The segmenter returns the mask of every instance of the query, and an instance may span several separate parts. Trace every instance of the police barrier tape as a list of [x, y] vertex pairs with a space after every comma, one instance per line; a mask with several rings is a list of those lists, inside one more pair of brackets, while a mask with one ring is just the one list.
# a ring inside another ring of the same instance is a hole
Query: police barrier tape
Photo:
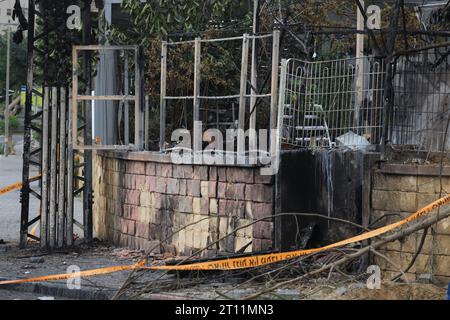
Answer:
[[[0, 196], [1, 196], [8, 193], [18, 189], [22, 188], [22, 183], [20, 182], [18, 182], [1, 189], [0, 190]], [[37, 175], [37, 176], [31, 178], [29, 181], [32, 182], [39, 180], [41, 177], [41, 175]]]
[[319, 252], [370, 239], [388, 232], [431, 212], [435, 209], [446, 204], [450, 203], [450, 195], [448, 195], [426, 206], [407, 218], [397, 222], [362, 234], [342, 241], [319, 248], [280, 253], [258, 255], [254, 256], [237, 258], [231, 258], [215, 261], [195, 263], [185, 265], [161, 266], [145, 266], [145, 262], [141, 261], [136, 264], [127, 266], [117, 266], [88, 270], [77, 273], [53, 275], [40, 277], [0, 282], [0, 285], [9, 284], [14, 284], [30, 282], [38, 282], [69, 279], [76, 277], [84, 277], [100, 275], [129, 270], [162, 270], [166, 271], [207, 270], [232, 270], [243, 269], [262, 266], [289, 259]]

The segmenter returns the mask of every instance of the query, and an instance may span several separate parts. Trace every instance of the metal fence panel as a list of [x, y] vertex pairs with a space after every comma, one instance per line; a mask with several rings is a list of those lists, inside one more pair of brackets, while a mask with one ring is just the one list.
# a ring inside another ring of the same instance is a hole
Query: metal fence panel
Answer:
[[[290, 59], [287, 62], [285, 93], [279, 93], [284, 95], [284, 112], [282, 134], [282, 142], [284, 146], [311, 148], [323, 147], [328, 148], [339, 146], [355, 146], [375, 144], [380, 144], [382, 132], [382, 100], [385, 74], [383, 61], [365, 56], [360, 64], [356, 58], [312, 62]], [[358, 65], [363, 66], [363, 70], [358, 70]]]

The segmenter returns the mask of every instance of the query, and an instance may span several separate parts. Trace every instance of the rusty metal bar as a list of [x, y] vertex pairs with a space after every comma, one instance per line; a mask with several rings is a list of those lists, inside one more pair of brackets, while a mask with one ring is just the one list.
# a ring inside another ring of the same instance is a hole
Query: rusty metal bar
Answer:
[[[58, 192], [58, 214], [57, 237], [57, 243], [58, 247], [62, 247], [64, 244], [64, 236], [65, 234], [64, 221], [66, 213], [66, 208], [65, 204], [66, 196], [65, 181], [66, 173], [66, 92], [64, 88], [60, 88], [60, 130], [59, 153], [59, 173], [58, 177], [59, 181]], [[72, 190], [67, 190], [70, 192]]]
[[48, 174], [49, 170], [48, 165], [49, 135], [49, 88], [45, 86], [44, 91], [43, 111], [42, 146], [42, 183], [41, 208], [40, 236], [41, 240], [40, 245], [42, 247], [47, 247], [47, 225], [48, 221], [47, 217], [48, 199]]
[[166, 124], [166, 96], [167, 74], [167, 42], [163, 41], [162, 43], [161, 56], [161, 67], [160, 102], [160, 147], [159, 145], [161, 151], [165, 149]]

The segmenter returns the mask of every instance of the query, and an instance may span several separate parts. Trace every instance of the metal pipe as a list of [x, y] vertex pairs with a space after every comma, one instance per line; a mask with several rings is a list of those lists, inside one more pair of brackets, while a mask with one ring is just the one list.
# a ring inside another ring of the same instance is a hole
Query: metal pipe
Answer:
[[9, 100], [10, 82], [10, 28], [11, 27], [7, 26], [7, 46], [6, 69], [6, 84], [5, 105], [5, 109], [4, 113], [5, 119], [4, 152], [5, 157], [8, 157], [10, 151], [11, 141], [10, 143], [9, 123], [9, 119], [10, 115], [9, 110], [9, 106], [10, 98]]
[[58, 197], [59, 195], [58, 204], [58, 212], [57, 243], [58, 247], [62, 247], [64, 244], [64, 236], [65, 234], [64, 221], [66, 213], [65, 209], [66, 189], [65, 191], [66, 163], [66, 95], [65, 88], [60, 88], [60, 132], [59, 155], [59, 173], [58, 180], [59, 178]]
[[68, 124], [69, 122], [67, 145], [67, 190], [66, 188], [67, 196], [67, 210], [66, 227], [66, 231], [65, 236], [67, 245], [70, 246], [73, 244], [73, 198], [74, 194], [73, 193], [74, 187], [73, 183], [74, 167], [74, 154], [72, 141], [73, 137], [72, 136], [73, 132], [70, 127], [72, 120], [73, 115], [72, 110], [73, 108], [72, 101], [69, 96], [69, 108], [68, 113], [69, 119]]
[[51, 114], [51, 136], [50, 159], [50, 200], [49, 207], [50, 205], [49, 214], [49, 246], [54, 247], [56, 243], [56, 211], [57, 203], [56, 205], [57, 183], [57, 131], [58, 109], [58, 90], [55, 86], [53, 89], [52, 87]]
[[22, 178], [21, 201], [21, 213], [20, 236], [20, 247], [23, 248], [26, 246], [28, 235], [29, 203], [30, 194], [29, 177], [31, 138], [32, 101], [33, 81], [34, 53], [35, 12], [35, 0], [28, 0], [28, 26], [27, 49], [27, 73], [25, 110], [24, 129], [23, 163]]
[[271, 129], [276, 129], [277, 123], [277, 110], [278, 88], [278, 75], [280, 43], [280, 30], [274, 30], [273, 33], [272, 57], [272, 72], [271, 95], [271, 106], [270, 125]]
[[[256, 38], [252, 36], [251, 68], [251, 86], [250, 105], [249, 114], [250, 112], [249, 127], [250, 131], [249, 136], [249, 150], [257, 150], [256, 122], [257, 111], [255, 109], [256, 104], [257, 84], [257, 76], [256, 45]], [[259, 0], [254, 0], [253, 9], [253, 34], [255, 34], [257, 30], [258, 1]], [[256, 163], [256, 159], [255, 155], [252, 157], [250, 157], [252, 162]]]
[[202, 147], [202, 127], [199, 123], [200, 119], [200, 101], [198, 97], [200, 96], [201, 88], [201, 39], [196, 37], [195, 42], [194, 65], [194, 89], [193, 112], [193, 135], [194, 163], [200, 164], [202, 160], [198, 157]]
[[48, 206], [48, 161], [49, 139], [49, 88], [45, 86], [44, 90], [43, 113], [42, 141], [42, 183], [41, 204], [40, 213], [41, 211], [40, 232], [40, 246], [43, 248], [47, 246], [48, 242], [47, 232], [48, 214], [47, 208]]
[[135, 53], [135, 99], [135, 118], [134, 116], [135, 124], [135, 147], [136, 151], [142, 150], [143, 147], [142, 142], [142, 134], [141, 123], [143, 119], [141, 104], [141, 71], [139, 65], [141, 64], [139, 63], [140, 59], [139, 50], [136, 50]]
[[244, 134], [245, 128], [245, 116], [246, 100], [247, 88], [248, 66], [249, 42], [248, 34], [244, 34], [243, 38], [241, 67], [240, 86], [239, 108], [238, 125], [238, 139], [237, 143], [238, 161], [243, 159], [245, 152], [245, 138]]
[[162, 43], [161, 56], [161, 67], [160, 102], [160, 151], [165, 150], [166, 121], [166, 93], [167, 71], [167, 42], [163, 41]]
[[150, 109], [149, 111], [150, 106], [149, 97], [150, 96], [146, 95], [145, 98], [144, 121], [145, 119], [144, 124], [144, 148], [147, 152], [149, 149], [149, 125], [150, 127], [149, 115]]
[[[125, 145], [129, 145], [130, 141], [129, 140], [129, 101], [125, 99], [124, 108], [124, 138], [125, 142], [124, 140]], [[129, 74], [128, 63], [129, 65], [128, 57], [128, 53], [125, 49], [124, 54], [124, 96], [127, 96], [129, 93]]]

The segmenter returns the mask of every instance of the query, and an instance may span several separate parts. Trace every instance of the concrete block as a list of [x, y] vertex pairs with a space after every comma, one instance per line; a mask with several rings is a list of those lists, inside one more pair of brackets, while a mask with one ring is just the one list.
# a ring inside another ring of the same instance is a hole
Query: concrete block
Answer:
[[251, 217], [256, 220], [263, 218], [272, 216], [273, 214], [273, 207], [272, 203], [259, 203], [247, 202], [247, 207], [251, 207], [251, 216], [249, 213], [247, 217]]
[[373, 185], [375, 190], [393, 191], [410, 192], [417, 192], [417, 176], [393, 175], [385, 174], [377, 172], [373, 176]]
[[152, 162], [147, 162], [146, 165], [146, 169], [145, 174], [148, 176], [152, 176], [156, 175], [156, 164]]
[[173, 178], [182, 179], [192, 179], [193, 177], [193, 169], [192, 165], [173, 165], [173, 169], [172, 174]]
[[219, 167], [214, 166], [210, 166], [209, 169], [209, 180], [212, 181], [217, 181], [218, 179], [218, 170], [217, 168]]
[[141, 238], [148, 239], [149, 239], [149, 235], [150, 227], [149, 229], [150, 224], [149, 223], [141, 222], [136, 222], [136, 236]]
[[254, 224], [253, 229], [253, 236], [254, 238], [265, 239], [272, 239], [273, 237], [273, 222], [259, 221]]
[[226, 182], [227, 180], [227, 172], [226, 167], [216, 167], [217, 169], [218, 181], [222, 182]]
[[227, 171], [227, 180], [228, 182], [239, 183], [246, 183], [250, 184], [254, 183], [254, 170], [252, 169], [242, 168], [232, 167], [228, 167], [226, 171]]
[[209, 197], [209, 181], [201, 181], [201, 196], [204, 197]]
[[134, 176], [135, 184], [135, 189], [140, 190], [142, 190], [146, 189], [146, 176], [142, 175], [136, 175]]
[[194, 165], [193, 178], [193, 179], [198, 180], [208, 180], [208, 167], [206, 166], [202, 166], [196, 165], [195, 167]]
[[180, 197], [182, 196], [178, 197], [177, 196], [178, 205], [179, 206], [175, 208], [176, 210], [185, 213], [192, 213], [193, 211], [192, 205], [193, 203], [193, 197], [188, 196], [184, 197]]
[[168, 163], [160, 163], [158, 164], [159, 168], [159, 173], [157, 170], [156, 174], [163, 177], [172, 177], [172, 164]]
[[178, 179], [168, 178], [167, 181], [167, 188], [166, 192], [169, 194], [176, 195], [174, 194], [179, 194], [179, 181]]
[[402, 192], [386, 191], [382, 191], [372, 190], [372, 208], [377, 210], [392, 211], [401, 211], [415, 213], [417, 206], [417, 194], [412, 192]]
[[161, 177], [156, 177], [156, 182], [155, 191], [161, 193], [166, 193], [167, 189], [167, 178]]
[[147, 207], [151, 207], [152, 205], [152, 200], [151, 193], [148, 191], [141, 191], [140, 196], [140, 206]]
[[244, 200], [245, 198], [245, 184], [235, 183], [227, 183], [226, 185], [225, 196], [227, 199], [234, 200]]
[[178, 179], [179, 187], [179, 195], [184, 196], [188, 195], [187, 194], [187, 180], [182, 179]]
[[136, 190], [127, 190], [126, 192], [125, 203], [128, 204], [135, 205], [139, 206], [140, 202], [140, 192]]
[[271, 186], [260, 184], [247, 184], [245, 188], [245, 200], [247, 200], [257, 202], [264, 202], [271, 203], [273, 200], [273, 189]]
[[210, 208], [209, 208], [211, 216], [212, 215], [217, 215], [218, 213], [218, 200], [216, 199], [210, 199], [209, 202]]
[[220, 199], [219, 202], [219, 215], [222, 216], [234, 217], [245, 218], [245, 202], [243, 201], [226, 200]]
[[418, 192], [421, 193], [425, 193], [430, 194], [439, 193], [440, 191], [440, 181], [439, 177], [423, 176], [421, 176], [417, 177]]
[[127, 161], [126, 164], [126, 171], [127, 173], [144, 175], [146, 171], [146, 165], [144, 162], [132, 161]]
[[200, 180], [188, 180], [187, 183], [187, 193], [189, 196], [196, 197], [200, 197], [201, 195], [201, 187]]

